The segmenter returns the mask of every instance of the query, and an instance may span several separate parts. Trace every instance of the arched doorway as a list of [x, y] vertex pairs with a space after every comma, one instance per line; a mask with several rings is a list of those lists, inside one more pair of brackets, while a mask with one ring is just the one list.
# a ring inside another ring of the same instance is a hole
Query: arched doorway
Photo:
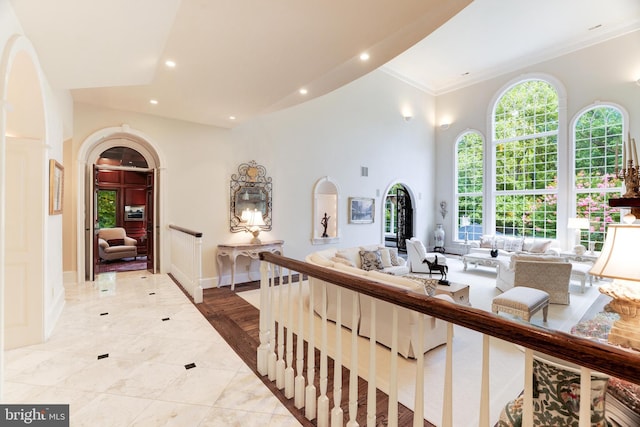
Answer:
[[[96, 273], [120, 271], [131, 271], [148, 269], [153, 271], [154, 260], [153, 253], [153, 216], [154, 174], [143, 155], [131, 148], [123, 146], [116, 146], [108, 149], [100, 154], [94, 168], [94, 186], [95, 195], [93, 199], [95, 216], [94, 269]], [[116, 229], [124, 229], [124, 238], [108, 241], [106, 237], [121, 231]]]
[[[123, 124], [123, 126], [103, 129], [91, 135], [83, 142], [78, 155], [78, 160], [85, 165], [80, 171], [79, 183], [78, 224], [78, 281], [93, 280], [97, 271], [96, 266], [98, 259], [97, 234], [100, 227], [97, 209], [98, 191], [109, 187], [100, 185], [100, 174], [119, 178], [106, 178], [106, 181], [118, 181], [119, 200], [117, 225], [132, 229], [139, 246], [147, 258], [147, 269], [154, 273], [162, 271], [164, 265], [162, 258], [163, 228], [161, 222], [163, 211], [158, 194], [162, 193], [163, 180], [160, 165], [164, 163], [156, 147], [146, 135]], [[126, 226], [126, 208], [144, 206], [144, 220], [133, 226]]]
[[413, 202], [408, 188], [404, 185], [400, 183], [396, 183], [390, 188], [385, 197], [384, 204], [384, 238], [386, 246], [397, 247], [399, 252], [406, 252], [406, 239], [413, 237]]
[[4, 217], [0, 221], [4, 226], [0, 234], [4, 251], [0, 256], [1, 267], [2, 317], [3, 350], [44, 342], [46, 323], [45, 315], [45, 225], [62, 223], [57, 217], [48, 218], [45, 183], [48, 175], [46, 128], [42, 83], [39, 76], [36, 56], [30, 43], [20, 36], [8, 42], [0, 71], [0, 82], [6, 82], [6, 86], [0, 85], [0, 99], [7, 100], [2, 106], [6, 120], [1, 127], [2, 148], [0, 154], [2, 161], [0, 191], [4, 191], [0, 198], [4, 204]]

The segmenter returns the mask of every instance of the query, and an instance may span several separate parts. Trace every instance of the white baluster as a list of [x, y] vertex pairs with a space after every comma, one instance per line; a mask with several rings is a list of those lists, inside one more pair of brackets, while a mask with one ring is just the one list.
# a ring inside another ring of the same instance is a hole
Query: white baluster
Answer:
[[444, 427], [452, 427], [453, 423], [452, 419], [453, 405], [453, 381], [452, 377], [453, 367], [453, 323], [447, 323], [447, 337], [446, 354], [445, 377], [445, 382], [443, 396], [443, 402], [442, 425]]
[[[297, 409], [304, 407], [304, 390], [305, 386], [304, 369], [304, 334], [302, 286], [302, 274], [300, 274], [298, 281], [298, 333], [296, 339], [296, 369], [297, 375], [295, 379], [295, 393], [294, 404]], [[313, 311], [311, 307], [309, 311]]]
[[[377, 409], [376, 382], [376, 368], [377, 364], [376, 351], [376, 299], [371, 297], [371, 311], [369, 349], [369, 374], [367, 396], [367, 426], [374, 427], [376, 426]], [[357, 426], [357, 423], [356, 423], [350, 426], [349, 423], [347, 427]]]
[[425, 315], [421, 313], [417, 313], [418, 325], [418, 339], [417, 344], [414, 348], [414, 354], [416, 358], [416, 372], [415, 395], [414, 404], [413, 427], [420, 427], [424, 426], [424, 355], [423, 351], [424, 347], [424, 331]]
[[270, 275], [269, 298], [267, 309], [270, 317], [269, 320], [270, 328], [272, 332], [270, 336], [271, 338], [269, 352], [268, 377], [270, 381], [276, 381], [276, 364], [277, 360], [276, 347], [276, 337], [275, 318], [275, 314], [273, 309], [275, 301], [275, 291], [274, 289], [275, 283], [274, 264], [269, 264], [270, 268]]
[[490, 336], [485, 334], [483, 338], [482, 365], [481, 383], [480, 402], [479, 427], [488, 427], [490, 424]]
[[393, 427], [397, 427], [398, 423], [398, 384], [397, 371], [398, 349], [398, 310], [396, 305], [392, 305], [392, 333], [391, 356], [390, 377], [388, 409], [388, 426]]
[[525, 348], [525, 373], [524, 384], [523, 403], [522, 426], [525, 427], [533, 427], [533, 352], [530, 348]]
[[579, 419], [579, 427], [590, 427], [591, 425], [590, 418], [591, 420], [591, 374], [590, 370], [584, 367], [581, 367], [580, 388], [580, 396]]
[[278, 323], [277, 336], [278, 350], [276, 366], [276, 387], [281, 390], [284, 388], [285, 383], [284, 372], [286, 367], [284, 357], [285, 336], [284, 335], [284, 300], [282, 268], [279, 268], [278, 297], [278, 306], [277, 325]]
[[[328, 427], [329, 417], [329, 400], [327, 396], [328, 375], [327, 344], [327, 319], [326, 315], [327, 305], [327, 298], [326, 285], [323, 284], [324, 290], [322, 294], [322, 311], [321, 316], [322, 320], [321, 327], [321, 338], [320, 361], [320, 376], [319, 380], [320, 390], [320, 396], [318, 397], [317, 418], [317, 427]], [[340, 311], [339, 305], [337, 310]]]
[[334, 380], [333, 395], [334, 405], [331, 412], [331, 427], [342, 427], [343, 423], [343, 412], [341, 407], [342, 387], [342, 322], [341, 318], [342, 310], [342, 305], [341, 298], [342, 288], [337, 287], [336, 302], [337, 310], [335, 327], [336, 329], [336, 349], [334, 361]]
[[[285, 383], [285, 389], [284, 394], [287, 399], [294, 397], [294, 380], [293, 357], [293, 301], [292, 290], [293, 286], [291, 269], [289, 271], [287, 293], [287, 319], [286, 356]], [[303, 275], [300, 273], [299, 277]]]
[[[309, 300], [309, 336], [307, 350], [307, 372], [308, 382], [306, 387], [305, 406], [305, 417], [310, 420], [316, 419], [316, 397], [315, 376], [315, 337], [314, 314], [314, 295], [313, 290], [310, 285]], [[316, 284], [313, 286], [322, 286], [322, 292], [325, 292], [324, 285]], [[311, 281], [308, 282], [311, 286]]]
[[358, 397], [358, 341], [357, 325], [358, 323], [358, 299], [354, 293], [352, 300], [352, 313], [351, 348], [350, 370], [349, 385], [349, 420], [346, 427], [358, 427], [357, 419]]
[[268, 305], [268, 263], [264, 261], [261, 261], [260, 270], [261, 274], [260, 287], [260, 301], [259, 324], [259, 335], [260, 343], [257, 350], [257, 370], [262, 375], [266, 375], [268, 372], [268, 357], [270, 336], [268, 312], [270, 309]]

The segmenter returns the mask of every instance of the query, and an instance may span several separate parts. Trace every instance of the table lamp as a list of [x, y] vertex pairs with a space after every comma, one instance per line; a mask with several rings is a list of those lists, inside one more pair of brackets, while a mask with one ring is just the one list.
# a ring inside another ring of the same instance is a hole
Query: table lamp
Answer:
[[569, 218], [567, 226], [568, 229], [572, 229], [576, 230], [575, 233], [575, 245], [580, 245], [580, 230], [589, 229], [590, 224], [588, 218]]
[[460, 226], [464, 228], [465, 244], [468, 244], [468, 227], [470, 224], [470, 220], [468, 216], [462, 216], [460, 220]]
[[620, 319], [614, 323], [608, 337], [609, 343], [640, 350], [640, 267], [638, 263], [638, 249], [640, 241], [640, 225], [624, 224], [613, 224], [608, 226], [607, 236], [600, 256], [591, 269], [589, 273], [594, 276], [612, 278], [612, 282], [603, 285], [599, 288], [600, 292], [613, 298], [609, 305], [614, 311], [620, 315]]
[[265, 224], [263, 217], [262, 212], [256, 209], [252, 210], [247, 209], [242, 212], [241, 221], [246, 223], [246, 231], [253, 234], [253, 238], [251, 241], [252, 244], [262, 244], [258, 237], [261, 230], [261, 226], [264, 226]]

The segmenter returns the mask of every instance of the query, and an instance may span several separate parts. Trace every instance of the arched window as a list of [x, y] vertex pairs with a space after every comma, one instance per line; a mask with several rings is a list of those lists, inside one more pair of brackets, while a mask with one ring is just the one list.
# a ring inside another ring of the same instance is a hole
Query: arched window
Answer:
[[520, 82], [505, 92], [496, 102], [493, 117], [493, 142], [495, 166], [495, 233], [500, 234], [555, 238], [557, 229], [558, 123], [559, 105], [558, 94], [554, 87], [546, 81], [533, 79]]
[[479, 240], [482, 234], [483, 214], [482, 210], [484, 185], [483, 174], [483, 164], [484, 160], [483, 149], [483, 137], [477, 132], [467, 132], [460, 137], [456, 143], [456, 191], [457, 223], [458, 229], [457, 240]]
[[620, 197], [623, 182], [615, 174], [617, 168], [622, 168], [623, 119], [621, 111], [613, 106], [601, 105], [584, 111], [576, 120], [573, 130], [575, 145], [574, 180], [574, 192], [576, 204], [576, 217], [589, 219], [590, 228], [581, 232], [580, 243], [592, 250], [600, 251], [604, 240], [607, 223], [618, 223], [620, 219], [620, 213], [618, 208], [612, 208], [607, 204], [610, 197]]

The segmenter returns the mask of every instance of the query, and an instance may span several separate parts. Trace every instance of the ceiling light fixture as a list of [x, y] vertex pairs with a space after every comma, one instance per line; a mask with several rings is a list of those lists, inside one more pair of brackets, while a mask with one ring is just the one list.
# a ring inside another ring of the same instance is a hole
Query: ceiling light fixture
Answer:
[[304, 88], [301, 88], [299, 91], [300, 94], [302, 95], [306, 95], [308, 92], [308, 90]]
[[370, 55], [366, 52], [362, 52], [359, 57], [361, 61], [366, 61], [370, 59]]
[[167, 60], [166, 62], [165, 60], [165, 65], [170, 68], [175, 68], [176, 64], [176, 62], [172, 60]]
[[236, 118], [236, 117], [232, 115], [230, 116], [229, 117], [230, 120], [235, 120]]
[[155, 99], [152, 99], [148, 102], [153, 105], [157, 105], [158, 103], [159, 102]]

